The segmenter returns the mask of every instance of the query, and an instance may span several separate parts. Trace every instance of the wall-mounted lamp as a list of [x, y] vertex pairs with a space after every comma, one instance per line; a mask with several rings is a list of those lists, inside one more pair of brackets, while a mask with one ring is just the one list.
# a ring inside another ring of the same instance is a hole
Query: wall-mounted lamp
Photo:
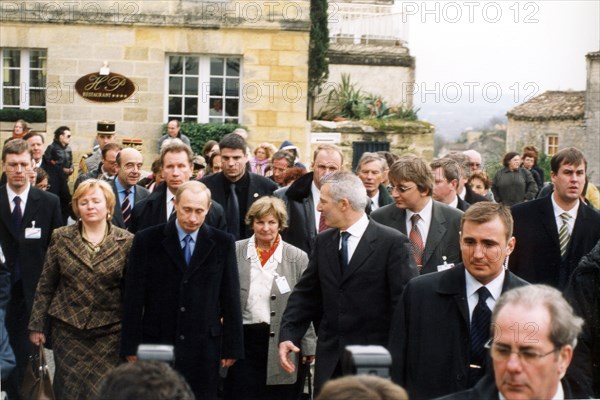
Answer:
[[103, 67], [100, 68], [99, 74], [102, 75], [108, 75], [110, 74], [110, 70], [108, 65], [108, 61], [104, 61], [104, 63]]

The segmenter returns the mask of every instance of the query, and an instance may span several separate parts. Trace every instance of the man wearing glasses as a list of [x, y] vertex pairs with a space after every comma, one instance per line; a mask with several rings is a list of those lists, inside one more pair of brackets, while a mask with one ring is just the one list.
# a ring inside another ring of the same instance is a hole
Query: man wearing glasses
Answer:
[[514, 248], [515, 240], [512, 236], [512, 218], [508, 207], [495, 203], [481, 202], [473, 205], [464, 213], [461, 223], [461, 249], [463, 262], [446, 271], [420, 276], [408, 282], [392, 320], [389, 349], [392, 356], [392, 380], [405, 388], [411, 399], [430, 399], [470, 388], [490, 369], [490, 361], [484, 346], [489, 339], [491, 310], [501, 294], [508, 290], [528, 284], [504, 268], [505, 261]]
[[74, 185], [74, 191], [76, 190], [80, 183], [88, 179], [100, 179], [109, 182], [114, 181], [119, 169], [117, 161], [117, 155], [122, 149], [121, 145], [114, 143], [107, 143], [103, 148], [101, 152], [101, 162], [97, 169], [86, 174], [79, 175]]
[[[2, 165], [7, 177], [7, 184], [0, 186], [0, 243], [10, 274], [10, 298], [6, 312], [6, 326], [9, 336], [10, 344], [16, 356], [16, 370], [9, 376], [2, 375], [2, 379], [6, 379], [6, 390], [10, 398], [19, 398], [19, 389], [31, 350], [31, 344], [28, 339], [29, 334], [27, 328], [37, 284], [42, 270], [45, 254], [49, 244], [52, 231], [62, 225], [62, 221], [59, 198], [53, 194], [39, 189], [30, 184], [29, 175], [33, 169], [31, 148], [25, 140], [15, 139], [8, 142], [2, 150]], [[1, 293], [0, 298], [9, 294]]]
[[372, 212], [370, 216], [373, 220], [398, 230], [409, 237], [415, 261], [421, 274], [435, 272], [449, 264], [460, 262], [461, 258], [459, 243], [460, 220], [462, 211], [432, 199], [434, 179], [431, 169], [424, 159], [414, 156], [404, 156], [393, 164], [389, 173], [389, 177], [392, 188], [392, 196], [395, 203], [384, 206]]
[[574, 348], [583, 325], [583, 320], [575, 315], [572, 308], [556, 289], [543, 285], [532, 285], [511, 290], [502, 295], [494, 307], [491, 333], [493, 337], [486, 345], [489, 350], [493, 365], [493, 374], [487, 375], [475, 385], [472, 389], [444, 397], [443, 400], [489, 399], [559, 399], [588, 398], [585, 393], [574, 394], [567, 383], [561, 381], [571, 361]]

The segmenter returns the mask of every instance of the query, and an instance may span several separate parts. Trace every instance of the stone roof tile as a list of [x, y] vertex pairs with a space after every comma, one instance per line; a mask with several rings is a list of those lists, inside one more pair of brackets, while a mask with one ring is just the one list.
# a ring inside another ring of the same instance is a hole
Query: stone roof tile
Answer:
[[512, 109], [506, 115], [515, 120], [572, 120], [583, 119], [585, 107], [585, 92], [581, 91], [547, 91]]

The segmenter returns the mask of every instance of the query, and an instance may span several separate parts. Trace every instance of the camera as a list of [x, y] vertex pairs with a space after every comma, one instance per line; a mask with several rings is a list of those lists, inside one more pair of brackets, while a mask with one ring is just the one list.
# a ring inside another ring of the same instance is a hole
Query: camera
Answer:
[[342, 359], [342, 373], [344, 376], [362, 374], [375, 375], [384, 378], [390, 378], [390, 370], [392, 358], [387, 349], [382, 346], [374, 345], [369, 345], [365, 346], [359, 345], [346, 346]]

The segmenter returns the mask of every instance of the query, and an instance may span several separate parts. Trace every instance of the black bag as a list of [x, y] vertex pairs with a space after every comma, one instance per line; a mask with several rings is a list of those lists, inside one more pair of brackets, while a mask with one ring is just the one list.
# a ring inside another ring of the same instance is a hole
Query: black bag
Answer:
[[28, 365], [24, 373], [24, 377], [21, 390], [22, 397], [26, 400], [55, 400], [52, 384], [42, 345], [40, 345], [37, 350], [29, 358]]

